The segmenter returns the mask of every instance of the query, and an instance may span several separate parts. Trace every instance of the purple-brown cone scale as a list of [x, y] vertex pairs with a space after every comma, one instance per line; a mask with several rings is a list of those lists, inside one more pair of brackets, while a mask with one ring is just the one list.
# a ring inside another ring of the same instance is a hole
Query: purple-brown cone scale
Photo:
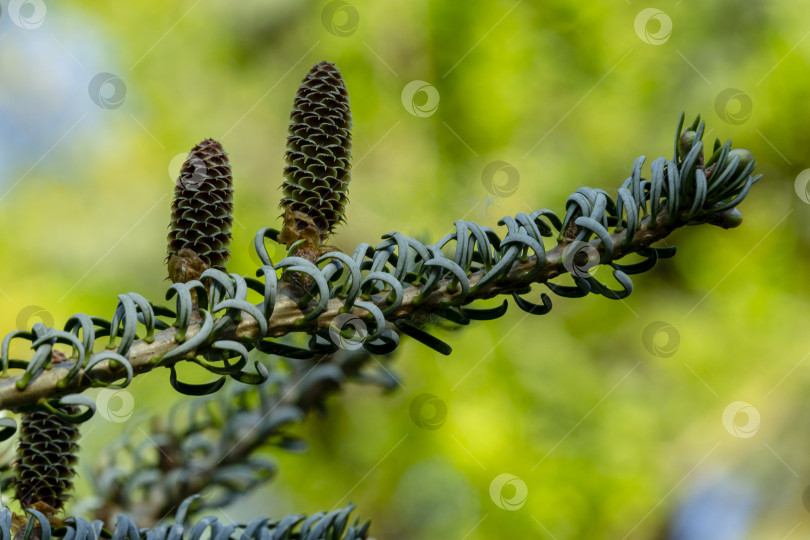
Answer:
[[207, 267], [223, 269], [229, 257], [233, 206], [232, 172], [227, 156], [221, 144], [213, 139], [207, 139], [195, 146], [184, 163], [176, 182], [171, 214], [170, 231], [168, 237], [168, 253], [170, 278], [175, 282], [183, 282], [193, 279]]
[[[68, 499], [68, 494], [72, 488], [77, 460], [79, 428], [77, 424], [65, 421], [55, 414], [43, 409], [23, 413], [20, 418], [19, 442], [17, 448], [16, 476], [14, 480], [15, 498], [23, 508], [35, 507], [50, 515], [56, 514]], [[54, 350], [52, 363], [57, 364], [67, 360], [64, 354]], [[67, 414], [76, 414], [79, 410], [73, 406], [60, 406], [61, 410]]]
[[297, 92], [290, 117], [290, 124], [285, 160], [282, 207], [285, 211], [285, 224], [280, 240], [288, 244], [300, 238], [306, 238], [321, 245], [344, 217], [345, 207], [348, 202], [348, 185], [350, 180], [351, 158], [351, 133], [352, 123], [348, 91], [338, 68], [333, 64], [324, 61], [315, 65], [304, 78]]

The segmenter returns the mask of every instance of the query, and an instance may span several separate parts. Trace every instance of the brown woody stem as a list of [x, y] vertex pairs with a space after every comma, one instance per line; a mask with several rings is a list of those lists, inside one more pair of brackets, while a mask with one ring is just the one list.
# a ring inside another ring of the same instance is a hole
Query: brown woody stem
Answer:
[[[72, 362], [64, 362], [43, 373], [28, 385], [25, 391], [18, 390], [15, 384], [21, 375], [10, 377], [0, 383], [0, 409], [13, 409], [42, 400], [79, 392], [90, 388], [90, 380], [113, 382], [122, 378], [122, 369], [112, 370], [109, 362], [102, 362], [91, 370], [90, 377], [83, 373], [66, 386], [57, 385], [66, 373], [60, 371], [72, 367]], [[268, 337], [278, 337], [294, 332], [305, 332], [328, 328], [333, 319], [339, 315], [344, 303], [338, 299], [329, 300], [327, 309], [317, 318], [304, 324], [299, 323], [306, 316], [291, 292], [287, 295], [282, 287], [272, 315], [268, 321]], [[626, 229], [611, 235], [614, 250], [612, 260], [617, 260], [661, 240], [686, 223], [676, 219], [674, 225], [667, 224], [670, 215], [665, 211], [659, 213], [655, 222], [651, 223], [649, 217], [645, 218], [630, 242], [625, 245]], [[181, 344], [174, 339], [176, 329], [170, 328], [155, 335], [153, 342], [137, 341], [131, 347], [128, 357], [136, 376], [154, 369], [153, 359], [163, 356]], [[407, 317], [416, 312], [427, 312], [439, 310], [441, 301], [454, 299], [458, 291], [449, 291], [452, 279], [448, 278], [416, 306], [413, 300], [421, 293], [421, 286], [406, 287], [401, 305], [393, 313], [386, 315], [386, 320], [391, 321]], [[470, 293], [465, 300], [465, 305], [480, 299], [487, 299], [524, 288], [528, 284], [521, 278], [535, 266], [536, 257], [531, 256], [526, 261], [517, 261], [502, 280], [493, 280]], [[246, 313], [238, 324], [232, 323], [216, 335], [218, 339], [249, 340], [259, 338], [259, 324]], [[566, 272], [560, 260], [566, 244], [559, 244], [546, 252], [546, 261], [541, 270], [532, 277], [532, 282], [542, 283]], [[469, 275], [470, 286], [474, 287], [485, 274], [482, 270]], [[370, 299], [379, 306], [385, 307], [387, 293], [380, 293]], [[713, 214], [703, 222], [724, 226], [725, 222]], [[730, 226], [736, 225], [735, 208], [719, 214], [728, 214]], [[201, 327], [199, 323], [189, 326], [186, 339], [196, 334]], [[366, 318], [366, 311], [356, 307], [353, 312], [359, 317]], [[594, 238], [590, 244], [598, 248], [600, 241]]]

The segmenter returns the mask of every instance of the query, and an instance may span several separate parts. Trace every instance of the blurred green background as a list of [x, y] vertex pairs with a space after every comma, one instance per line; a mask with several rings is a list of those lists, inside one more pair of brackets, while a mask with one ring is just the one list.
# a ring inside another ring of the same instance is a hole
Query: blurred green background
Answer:
[[[766, 539], [807, 537], [810, 475], [810, 355], [808, 283], [810, 210], [807, 183], [810, 55], [810, 1], [628, 2], [414, 0], [409, 2], [198, 1], [2, 3], [0, 19], [0, 320], [4, 333], [40, 320], [60, 326], [76, 311], [111, 317], [118, 293], [137, 291], [158, 302], [166, 289], [165, 243], [176, 158], [205, 137], [220, 138], [231, 157], [236, 189], [231, 271], [252, 274], [251, 239], [259, 226], [280, 226], [278, 201], [289, 111], [297, 84], [312, 64], [323, 59], [337, 63], [347, 81], [354, 117], [354, 164], [347, 223], [331, 242], [346, 250], [393, 230], [436, 241], [461, 217], [495, 227], [500, 216], [545, 207], [562, 214], [567, 195], [584, 184], [614, 193], [638, 155], [670, 157], [679, 112], [706, 118], [709, 144], [717, 137], [753, 151], [764, 177], [743, 204], [744, 226], [727, 231], [705, 226], [680, 230], [666, 241], [679, 247], [678, 255], [635, 279], [635, 294], [621, 302], [598, 297], [559, 299], [546, 317], [526, 316], [514, 306], [504, 318], [452, 332], [438, 331], [455, 349], [448, 358], [408, 340], [394, 363], [404, 387], [390, 396], [356, 385], [331, 401], [327, 417], [311, 417], [299, 431], [312, 445], [304, 455], [274, 453], [281, 470], [275, 481], [219, 514], [228, 521], [326, 509], [352, 501], [380, 539], [603, 538]], [[130, 388], [137, 408], [160, 413], [176, 398], [162, 369], [141, 378]], [[409, 414], [411, 401], [428, 392], [448, 408], [438, 429], [421, 429]], [[97, 418], [81, 442], [85, 464], [125, 426]], [[494, 160], [510, 165], [488, 180], [483, 170]], [[519, 179], [515, 193], [503, 193], [508, 174]], [[89, 493], [80, 478], [78, 495]]]

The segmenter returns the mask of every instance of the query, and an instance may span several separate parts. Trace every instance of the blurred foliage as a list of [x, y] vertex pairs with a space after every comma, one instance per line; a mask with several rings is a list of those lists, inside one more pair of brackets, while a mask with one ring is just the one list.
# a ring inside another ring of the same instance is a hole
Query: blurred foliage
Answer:
[[[707, 141], [730, 138], [753, 152], [765, 177], [742, 207], [744, 226], [730, 231], [706, 228], [677, 232], [678, 256], [635, 280], [639, 293], [620, 303], [597, 297], [557, 303], [555, 312], [539, 320], [512, 309], [506, 317], [457, 331], [449, 359], [413, 342], [404, 342], [396, 364], [404, 386], [388, 398], [371, 389], [351, 388], [322, 420], [314, 419], [300, 430], [312, 448], [301, 457], [279, 453], [277, 481], [219, 513], [225, 521], [357, 504], [379, 538], [659, 538], [707, 494], [732, 492], [715, 505], [717, 522], [745, 508], [741, 538], [801, 537], [809, 532], [803, 494], [810, 483], [807, 349], [810, 208], [794, 190], [794, 179], [810, 165], [806, 77], [810, 56], [806, 30], [808, 1], [672, 3], [660, 7], [672, 21], [672, 34], [660, 45], [645, 43], [633, 29], [642, 3], [420, 0], [409, 3], [350, 1], [358, 17], [356, 29], [335, 36], [322, 22], [326, 2], [141, 2], [134, 6], [85, 0], [66, 4], [49, 3], [42, 26], [26, 31], [13, 24], [6, 1], [0, 19], [0, 224], [1, 228], [0, 322], [4, 331], [50, 316], [59, 326], [75, 311], [111, 312], [122, 289], [159, 299], [165, 288], [164, 249], [177, 156], [205, 137], [221, 138], [234, 170], [235, 206], [231, 269], [246, 274], [256, 264], [248, 251], [256, 228], [278, 225], [285, 138], [292, 97], [308, 66], [321, 59], [337, 63], [348, 85], [354, 119], [354, 165], [347, 222], [330, 242], [345, 249], [394, 229], [435, 241], [462, 216], [493, 227], [501, 216], [543, 206], [560, 211], [567, 195], [582, 184], [614, 191], [638, 154], [671, 156], [672, 122], [682, 110], [710, 118]], [[139, 378], [130, 388], [137, 411], [163, 411], [175, 396], [162, 372]], [[419, 118], [406, 111], [400, 94], [414, 79], [433, 84], [441, 99], [434, 115]], [[102, 109], [88, 95], [88, 83], [99, 73], [113, 73], [125, 83], [127, 96], [119, 108]], [[752, 404], [760, 414], [759, 430], [749, 438], [734, 437], [724, 428], [723, 413], [735, 400]], [[498, 507], [490, 496], [490, 484], [503, 473], [515, 475], [527, 485], [525, 504], [513, 512]], [[98, 415], [83, 431], [81, 460], [88, 463], [124, 426]], [[510, 163], [520, 175], [516, 193], [497, 197], [482, 183], [482, 171], [494, 159]], [[448, 412], [438, 429], [422, 429], [411, 417], [411, 402], [425, 392], [437, 396]], [[645, 327], [663, 320], [678, 331], [677, 351], [664, 359], [642, 338]], [[717, 101], [726, 88], [740, 89], [750, 100], [750, 111], [739, 100]], [[353, 21], [345, 10], [335, 15], [340, 28]], [[80, 477], [78, 495], [88, 493]]]
[[172, 517], [172, 523], [161, 522], [150, 528], [139, 528], [135, 522], [126, 515], [119, 516], [114, 527], [105, 530], [102, 520], [89, 521], [82, 517], [67, 517], [55, 527], [48, 515], [33, 508], [27, 510], [25, 523], [21, 523], [20, 518], [5, 506], [0, 508], [0, 534], [5, 538], [18, 538], [22, 540], [51, 540], [55, 538], [84, 539], [138, 540], [144, 538], [152, 540], [165, 540], [177, 538], [196, 540], [203, 538], [230, 538], [235, 535], [242, 539], [337, 540], [364, 540], [368, 538], [369, 520], [361, 524], [358, 518], [350, 515], [354, 509], [352, 505], [328, 512], [321, 512], [308, 516], [296, 514], [274, 519], [264, 516], [256, 517], [248, 522], [236, 523], [221, 523], [215, 516], [207, 516], [195, 522], [189, 519], [190, 513], [198, 503], [200, 497], [194, 496], [184, 500]]

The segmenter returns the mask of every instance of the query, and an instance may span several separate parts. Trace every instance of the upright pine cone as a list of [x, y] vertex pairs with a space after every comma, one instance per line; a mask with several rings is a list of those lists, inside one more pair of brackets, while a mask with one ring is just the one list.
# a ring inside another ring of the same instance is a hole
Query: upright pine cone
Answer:
[[[77, 425], [63, 420], [58, 416], [45, 410], [22, 413], [17, 451], [16, 470], [16, 477], [14, 481], [15, 496], [22, 508], [37, 507], [42, 511], [54, 514], [62, 508], [73, 485], [74, 468], [77, 458], [79, 429]], [[72, 406], [64, 406], [64, 413], [76, 414], [78, 409]], [[63, 354], [54, 351], [54, 364], [65, 359]]]
[[228, 248], [231, 238], [233, 203], [232, 172], [227, 156], [221, 144], [213, 139], [207, 139], [192, 148], [176, 181], [168, 243], [168, 258], [170, 279], [174, 282], [186, 282], [197, 278], [208, 267], [223, 269], [230, 253]]
[[290, 125], [285, 160], [282, 207], [285, 211], [283, 228], [279, 240], [288, 245], [300, 239], [307, 240], [301, 247], [301, 256], [316, 255], [337, 224], [344, 219], [351, 165], [351, 130], [352, 124], [349, 97], [343, 78], [334, 64], [324, 61], [315, 65], [304, 78], [297, 92], [290, 117]]

